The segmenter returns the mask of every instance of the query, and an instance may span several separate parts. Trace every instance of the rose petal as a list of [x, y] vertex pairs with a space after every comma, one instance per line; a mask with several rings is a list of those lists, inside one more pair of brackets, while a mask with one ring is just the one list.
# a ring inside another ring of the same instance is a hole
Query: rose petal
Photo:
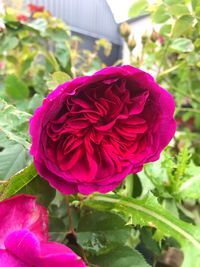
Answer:
[[47, 212], [45, 208], [40, 205], [36, 203], [36, 199], [34, 196], [24, 195], [18, 195], [8, 199], [1, 202], [0, 203], [0, 248], [4, 248], [4, 241], [7, 236], [12, 232], [24, 228], [28, 229], [36, 235], [39, 240], [44, 240], [44, 241], [48, 239], [48, 223]]

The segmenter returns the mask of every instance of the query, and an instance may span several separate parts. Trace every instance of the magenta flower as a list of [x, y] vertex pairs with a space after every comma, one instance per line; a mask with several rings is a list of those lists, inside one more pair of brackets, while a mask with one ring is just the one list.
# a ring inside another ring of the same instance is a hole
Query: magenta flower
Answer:
[[63, 193], [67, 194], [79, 192], [83, 194], [88, 194], [96, 191], [105, 193], [113, 189], [129, 174], [141, 171], [144, 164], [158, 159], [161, 152], [173, 137], [176, 128], [173, 116], [175, 105], [173, 98], [167, 91], [160, 87], [150, 75], [136, 68], [128, 66], [110, 67], [101, 70], [91, 76], [77, 78], [60, 86], [47, 96], [42, 106], [37, 109], [30, 122], [30, 133], [32, 137], [32, 146], [31, 151], [37, 171], [43, 177], [54, 187]]
[[35, 197], [28, 195], [17, 195], [0, 203], [0, 266], [5, 267], [56, 267], [54, 266], [64, 267], [68, 266], [73, 267], [86, 267], [80, 257], [75, 254], [72, 250], [65, 246], [65, 245], [53, 242], [48, 242], [48, 218], [46, 209], [40, 205], [36, 203]]

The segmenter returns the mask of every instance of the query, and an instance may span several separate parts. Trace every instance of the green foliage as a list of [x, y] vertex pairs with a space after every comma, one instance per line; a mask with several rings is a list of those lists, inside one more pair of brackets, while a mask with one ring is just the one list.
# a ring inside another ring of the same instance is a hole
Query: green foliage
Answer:
[[24, 112], [17, 109], [12, 105], [7, 104], [6, 102], [0, 99], [0, 130], [10, 141], [14, 141], [19, 144], [20, 144], [26, 148], [29, 148], [30, 146], [28, 134], [28, 123], [30, 118], [30, 114]]
[[24, 170], [19, 172], [15, 175], [11, 177], [5, 182], [1, 185], [0, 186], [0, 199], [3, 200], [12, 196], [16, 194], [21, 190], [34, 179], [38, 176], [38, 175], [33, 164], [29, 165], [31, 166], [25, 168]]
[[192, 52], [194, 50], [194, 46], [191, 40], [186, 38], [177, 38], [173, 40], [170, 46], [170, 48], [171, 48], [178, 52]]
[[190, 15], [184, 15], [179, 18], [178, 19], [176, 22], [172, 31], [172, 36], [174, 37], [178, 37], [185, 33], [191, 26], [192, 28], [193, 21], [193, 17]]
[[119, 215], [107, 212], [100, 212], [92, 210], [86, 210], [81, 216], [77, 231], [78, 235], [79, 244], [87, 251], [92, 255], [98, 255], [105, 254], [109, 252], [119, 246], [125, 245], [128, 240], [130, 233], [130, 227], [126, 225], [126, 221]]
[[25, 149], [22, 145], [16, 144], [11, 144], [5, 148], [0, 154], [0, 179], [6, 179], [13, 175], [17, 172], [24, 168], [26, 166], [26, 162], [27, 154]]
[[26, 83], [21, 80], [14, 75], [8, 75], [5, 80], [5, 85], [6, 91], [10, 97], [11, 97], [16, 100], [21, 100], [28, 97], [29, 95], [29, 91], [27, 86]]
[[135, 2], [131, 7], [129, 11], [129, 16], [132, 17], [136, 17], [144, 13], [145, 9], [147, 8], [148, 4], [147, 0], [139, 0]]
[[145, 261], [141, 254], [137, 251], [129, 247], [125, 246], [121, 246], [104, 255], [96, 257], [90, 257], [90, 260], [94, 263], [99, 265], [102, 267], [108, 267], [106, 266], [113, 267], [147, 267], [149, 266]]
[[[157, 229], [165, 236], [173, 236], [180, 244], [182, 249], [185, 253], [184, 266], [187, 266], [186, 263], [190, 262], [191, 266], [197, 267], [200, 263], [200, 236], [199, 229], [192, 225], [186, 223], [178, 219], [167, 212], [157, 201], [152, 195], [148, 195], [142, 199], [135, 199], [131, 198], [119, 197], [115, 195], [93, 195], [87, 200], [82, 204], [100, 210], [113, 210], [122, 214], [129, 217], [129, 223], [142, 226], [149, 226]], [[189, 256], [191, 251], [193, 251], [193, 256], [196, 255], [193, 259]], [[130, 220], [131, 215], [131, 222]]]
[[23, 193], [27, 194], [31, 194], [37, 196], [38, 201], [43, 204], [43, 205], [48, 206], [55, 196], [55, 191], [44, 179], [40, 178], [35, 169], [34, 165], [32, 163], [31, 165], [22, 170], [10, 178], [2, 184], [0, 186], [0, 200], [3, 200], [12, 196], [16, 194], [21, 194]]

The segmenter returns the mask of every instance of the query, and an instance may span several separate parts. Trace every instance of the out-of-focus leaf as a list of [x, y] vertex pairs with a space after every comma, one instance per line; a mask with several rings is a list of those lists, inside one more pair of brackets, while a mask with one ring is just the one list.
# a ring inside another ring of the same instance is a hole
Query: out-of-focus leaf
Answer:
[[[166, 236], [171, 236], [179, 242], [184, 253], [184, 266], [192, 266], [196, 267], [200, 265], [200, 232], [199, 228], [191, 224], [186, 223], [178, 219], [172, 215], [167, 211], [157, 202], [156, 198], [151, 195], [149, 195], [142, 199], [135, 199], [126, 197], [121, 197], [114, 195], [94, 195], [89, 198], [83, 202], [83, 206], [84, 205], [101, 210], [113, 210], [120, 213], [125, 215], [128, 219], [131, 215], [132, 221], [131, 223], [142, 226], [150, 226], [156, 228], [160, 231]], [[192, 251], [193, 258], [190, 258], [191, 252]], [[189, 263], [189, 260], [191, 265], [185, 265]]]
[[59, 71], [55, 72], [52, 74], [52, 80], [58, 84], [58, 85], [63, 83], [69, 80], [71, 80], [71, 78], [67, 73]]
[[10, 50], [15, 48], [18, 45], [19, 41], [16, 37], [7, 35], [3, 36], [5, 37], [1, 37], [0, 42], [0, 53], [2, 53], [6, 51], [6, 50]]
[[102, 267], [128, 267], [150, 267], [150, 265], [146, 263], [146, 262], [142, 255], [137, 251], [127, 246], [121, 246], [117, 248], [106, 254], [96, 257], [90, 257], [90, 261], [95, 264]]
[[192, 0], [191, 2], [193, 10], [195, 11], [198, 6], [200, 6], [199, 0]]
[[14, 75], [8, 75], [5, 80], [5, 85], [6, 91], [8, 94], [8, 95], [17, 100], [21, 100], [28, 97], [29, 93], [29, 90], [26, 84], [21, 80]]
[[69, 50], [66, 44], [64, 43], [58, 43], [57, 42], [56, 47], [55, 55], [61, 65], [64, 69], [66, 68], [70, 57]]
[[170, 17], [167, 11], [166, 10], [165, 5], [163, 4], [159, 6], [158, 6], [157, 10], [153, 14], [152, 18], [153, 22], [158, 23], [162, 23], [168, 20]]
[[57, 42], [63, 41], [66, 41], [69, 37], [65, 30], [60, 28], [49, 28], [46, 33], [48, 37]]
[[26, 148], [28, 149], [30, 147], [30, 143], [27, 141], [28, 137], [28, 122], [30, 118], [30, 114], [27, 113], [19, 110], [13, 106], [8, 104], [4, 101], [0, 99], [0, 131], [5, 134], [5, 135], [8, 139], [16, 142], [22, 145]]
[[38, 19], [32, 21], [27, 25], [30, 27], [34, 29], [35, 30], [37, 30], [41, 32], [41, 33], [45, 32], [45, 31], [47, 27], [47, 22], [46, 20], [42, 18], [38, 18]]
[[129, 11], [129, 17], [136, 17], [140, 15], [145, 12], [148, 6], [148, 4], [147, 0], [137, 0], [131, 7]]
[[170, 14], [174, 16], [180, 16], [185, 14], [189, 14], [190, 12], [186, 5], [182, 4], [177, 4], [170, 6], [169, 9], [168, 8]]
[[126, 225], [126, 221], [120, 216], [116, 214], [108, 212], [103, 212], [90, 210], [86, 213], [84, 213], [80, 220], [77, 231], [78, 241], [82, 247], [90, 253], [90, 254], [99, 255], [106, 253], [110, 251], [116, 247], [126, 243], [130, 235], [130, 227]]
[[169, 24], [164, 24], [160, 29], [160, 34], [163, 35], [168, 35], [171, 31], [171, 25]]
[[190, 15], [184, 15], [182, 16], [176, 20], [174, 27], [172, 31], [173, 38], [174, 37], [178, 37], [185, 33], [191, 26], [192, 28], [193, 21], [193, 17]]
[[190, 52], [194, 50], [194, 46], [191, 40], [186, 38], [177, 38], [173, 40], [170, 46], [173, 49], [179, 52]]
[[28, 110], [30, 110], [32, 112], [39, 106], [41, 105], [44, 97], [40, 94], [36, 94], [38, 93], [34, 94], [33, 96], [29, 102], [28, 106]]

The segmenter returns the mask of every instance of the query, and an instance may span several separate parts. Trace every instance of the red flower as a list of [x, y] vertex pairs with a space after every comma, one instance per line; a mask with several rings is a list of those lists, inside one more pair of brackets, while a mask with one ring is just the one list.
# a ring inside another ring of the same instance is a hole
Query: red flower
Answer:
[[141, 171], [145, 163], [157, 160], [165, 146], [170, 142], [175, 132], [176, 126], [173, 116], [175, 105], [173, 98], [169, 93], [159, 86], [151, 76], [143, 71], [131, 66], [105, 68], [90, 76], [80, 77], [60, 85], [46, 97], [42, 105], [36, 111], [30, 122], [30, 131], [32, 138], [32, 146], [31, 150], [38, 173], [47, 180], [51, 185], [65, 194], [77, 193], [88, 194], [95, 192], [107, 193], [115, 188], [129, 174]]
[[35, 12], [43, 12], [44, 10], [44, 6], [39, 6], [31, 4], [28, 4], [28, 5], [30, 12], [34, 13]]
[[17, 16], [17, 20], [20, 21], [26, 22], [30, 19], [25, 15], [21, 14]]

